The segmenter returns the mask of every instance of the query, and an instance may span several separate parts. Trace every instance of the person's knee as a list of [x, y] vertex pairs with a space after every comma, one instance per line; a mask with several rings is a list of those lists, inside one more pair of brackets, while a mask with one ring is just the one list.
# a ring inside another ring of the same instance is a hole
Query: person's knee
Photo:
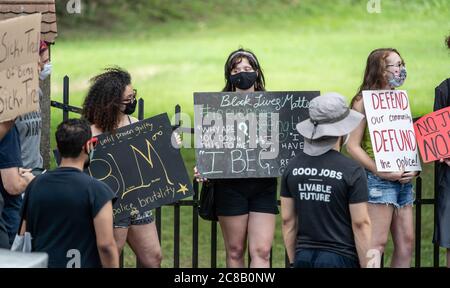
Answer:
[[415, 241], [414, 233], [412, 232], [405, 234], [405, 246], [409, 248], [409, 250], [412, 250], [414, 246], [414, 239]]
[[399, 238], [401, 238], [400, 242], [396, 245], [395, 249], [397, 249], [401, 254], [408, 255], [412, 255], [414, 247], [414, 235], [411, 231], [410, 233], [406, 233]]
[[384, 253], [385, 248], [387, 244], [388, 239], [383, 237], [384, 238], [374, 238], [372, 241], [372, 249], [374, 249], [378, 250], [381, 254]]
[[239, 245], [232, 245], [228, 247], [227, 251], [227, 255], [230, 259], [238, 261], [243, 259], [245, 251], [245, 249], [243, 246]]
[[126, 237], [120, 236], [119, 236], [115, 234], [114, 236], [116, 243], [116, 245], [118, 249], [119, 254], [123, 252], [123, 249], [125, 245], [126, 241]]
[[140, 261], [143, 266], [147, 268], [159, 268], [163, 259], [162, 253], [161, 249], [154, 249], [156, 250], [148, 251], [142, 255], [139, 255]]
[[250, 255], [252, 259], [257, 258], [268, 261], [270, 260], [270, 257], [271, 247], [267, 245], [268, 246], [259, 246], [250, 249]]
[[149, 266], [156, 268], [161, 266], [161, 263], [163, 259], [162, 253], [160, 249], [157, 251], [156, 251], [151, 255], [150, 260], [151, 265]]

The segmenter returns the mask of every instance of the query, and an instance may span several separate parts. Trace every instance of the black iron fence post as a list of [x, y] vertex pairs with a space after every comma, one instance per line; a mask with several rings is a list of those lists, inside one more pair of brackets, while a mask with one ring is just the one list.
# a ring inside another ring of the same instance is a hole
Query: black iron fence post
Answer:
[[144, 106], [145, 102], [144, 104], [144, 99], [140, 98], [138, 101], [138, 119], [139, 121], [144, 120]]
[[194, 268], [198, 268], [198, 246], [199, 248], [198, 242], [199, 236], [198, 238], [199, 230], [199, 221], [198, 204], [199, 192], [198, 194], [199, 184], [194, 178], [193, 183], [194, 194], [193, 199], [193, 211], [192, 215], [193, 217], [192, 221], [193, 229], [192, 227], [193, 232], [192, 237], [192, 267]]
[[416, 201], [415, 199], [416, 207], [416, 213], [415, 234], [415, 267], [417, 268], [421, 267], [421, 226], [422, 204], [422, 180], [420, 176], [416, 178]]
[[[435, 162], [434, 165], [434, 214], [433, 212], [434, 218], [434, 229], [436, 226], [436, 224], [438, 220], [438, 207], [437, 203], [439, 194], [439, 189], [438, 184], [439, 186], [438, 179], [438, 166], [439, 164]], [[433, 250], [433, 267], [437, 268], [438, 266], [439, 268], [439, 245], [434, 243]]]
[[[69, 78], [66, 74], [63, 79], [63, 105], [65, 105], [65, 108], [69, 105]], [[64, 109], [63, 110], [63, 121], [67, 120], [69, 117], [69, 111], [66, 109]]]
[[217, 266], [217, 222], [215, 221], [211, 221], [211, 264], [211, 268], [216, 268]]
[[[138, 100], [138, 119], [139, 121], [144, 120], [144, 101], [142, 98]], [[140, 262], [137, 256], [136, 259], [136, 268], [143, 268], [143, 266]], [[122, 253], [123, 255], [123, 250]]]

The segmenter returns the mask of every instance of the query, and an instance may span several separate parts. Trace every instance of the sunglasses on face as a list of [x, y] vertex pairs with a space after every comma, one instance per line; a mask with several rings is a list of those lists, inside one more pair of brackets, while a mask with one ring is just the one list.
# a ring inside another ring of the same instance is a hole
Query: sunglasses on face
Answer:
[[133, 89], [133, 94], [127, 96], [127, 99], [124, 100], [123, 103], [134, 103], [132, 102], [136, 101], [137, 94], [137, 90], [135, 89]]
[[392, 67], [401, 68], [405, 67], [405, 63], [399, 63], [395, 64], [390, 64], [386, 65], [386, 68]]

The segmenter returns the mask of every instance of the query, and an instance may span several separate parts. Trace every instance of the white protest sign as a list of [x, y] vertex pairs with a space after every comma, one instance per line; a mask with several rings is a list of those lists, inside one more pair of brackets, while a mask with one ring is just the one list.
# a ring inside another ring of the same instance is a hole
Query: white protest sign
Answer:
[[415, 135], [408, 96], [406, 91], [398, 90], [368, 90], [363, 92], [364, 107], [372, 146], [378, 171], [383, 172], [408, 171], [421, 171], [421, 166], [418, 154], [418, 148]]
[[39, 109], [39, 95], [38, 90], [39, 86], [38, 71], [39, 48], [41, 24], [41, 13], [12, 18], [0, 22], [0, 122], [13, 119], [20, 115]]

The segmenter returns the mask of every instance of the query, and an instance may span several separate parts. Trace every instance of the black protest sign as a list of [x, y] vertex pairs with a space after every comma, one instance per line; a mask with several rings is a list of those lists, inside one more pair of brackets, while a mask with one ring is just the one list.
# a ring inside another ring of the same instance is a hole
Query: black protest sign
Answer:
[[264, 92], [242, 93], [228, 92], [194, 93], [195, 115], [195, 141], [197, 168], [202, 176], [208, 178], [241, 178], [264, 177], [276, 177], [281, 176], [290, 159], [294, 157], [299, 150], [303, 149], [303, 139], [296, 129], [296, 124], [308, 118], [309, 102], [321, 93], [317, 91], [295, 91], [293, 92]]
[[162, 114], [118, 129], [114, 134], [106, 133], [98, 136], [98, 142], [88, 172], [91, 176], [104, 182], [116, 193], [117, 199], [113, 208], [115, 221], [131, 216], [138, 213], [143, 213], [166, 204], [169, 204], [193, 195], [192, 185], [179, 150], [173, 147], [171, 140], [172, 130], [167, 114]]

